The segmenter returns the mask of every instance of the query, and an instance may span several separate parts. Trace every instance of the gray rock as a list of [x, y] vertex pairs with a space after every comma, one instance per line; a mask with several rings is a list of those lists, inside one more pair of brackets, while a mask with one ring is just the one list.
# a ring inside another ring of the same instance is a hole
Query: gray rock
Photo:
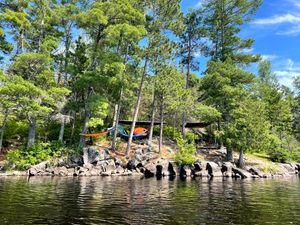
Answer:
[[117, 174], [121, 174], [125, 172], [123, 167], [121, 166], [117, 166], [115, 170], [116, 175]]
[[88, 168], [84, 167], [80, 167], [78, 171], [78, 174], [79, 176], [86, 175], [89, 170]]
[[29, 176], [33, 176], [37, 175], [38, 172], [37, 169], [33, 168], [31, 168], [28, 170], [28, 174]]
[[167, 160], [163, 159], [159, 159], [156, 163], [156, 176], [169, 176], [168, 165], [169, 167], [169, 162]]
[[232, 172], [234, 173], [234, 177], [237, 177], [238, 174], [242, 179], [248, 178], [251, 178], [252, 176], [252, 174], [245, 170], [237, 168], [232, 168]]
[[251, 167], [247, 169], [252, 175], [257, 176], [261, 178], [263, 177], [263, 173], [257, 169], [252, 167]]
[[206, 170], [207, 170], [209, 175], [213, 177], [214, 176], [220, 176], [220, 173], [222, 176], [221, 168], [214, 162], [207, 162], [206, 166]]
[[232, 168], [236, 166], [230, 162], [224, 162], [221, 167], [221, 171], [224, 177], [232, 177]]
[[299, 171], [297, 172], [300, 172], [300, 164], [296, 164], [295, 169]]
[[102, 170], [98, 167], [94, 167], [90, 170], [89, 171], [90, 175], [93, 176], [97, 176], [101, 175]]
[[144, 155], [143, 156], [143, 160], [148, 161], [152, 160], [157, 158], [157, 154], [156, 154], [152, 152], [149, 152]]
[[193, 176], [192, 169], [190, 166], [182, 165], [179, 167], [179, 173], [180, 177], [189, 177]]
[[153, 163], [149, 163], [144, 166], [145, 170], [144, 174], [146, 178], [147, 177], [152, 177], [156, 175], [156, 165]]
[[74, 176], [75, 170], [74, 168], [68, 168], [67, 171], [67, 176]]
[[89, 165], [91, 164], [96, 165], [98, 161], [100, 161], [110, 159], [109, 152], [106, 150], [101, 150], [99, 151], [96, 146], [91, 146], [83, 149], [83, 159], [84, 165]]
[[109, 172], [101, 172], [101, 176], [111, 176], [111, 173]]
[[67, 168], [63, 166], [64, 167], [59, 167], [58, 170], [58, 175], [63, 176], [67, 176], [68, 174], [68, 169]]
[[68, 158], [70, 162], [67, 166], [69, 167], [73, 167], [74, 168], [78, 166], [83, 166], [84, 162], [83, 163], [83, 158], [82, 156], [74, 155], [70, 155]]
[[292, 164], [287, 163], [283, 164], [280, 164], [281, 168], [286, 172], [284, 173], [289, 173], [294, 174], [295, 172], [295, 166], [296, 168], [295, 164]]

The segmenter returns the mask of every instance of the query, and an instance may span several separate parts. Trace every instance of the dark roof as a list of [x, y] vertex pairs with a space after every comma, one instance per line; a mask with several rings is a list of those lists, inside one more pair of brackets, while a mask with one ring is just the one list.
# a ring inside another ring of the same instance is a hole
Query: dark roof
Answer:
[[202, 128], [206, 127], [210, 125], [209, 123], [199, 122], [187, 122], [185, 127], [188, 128]]
[[[209, 123], [197, 122], [188, 122], [185, 127], [188, 128], [203, 128], [209, 126], [207, 125], [211, 125]], [[138, 121], [137, 120], [136, 125], [141, 126], [148, 126], [146, 125], [150, 126], [151, 125], [151, 121]], [[119, 123], [125, 125], [131, 125], [132, 123], [132, 121], [128, 120], [120, 120]], [[158, 121], [154, 122], [154, 125], [160, 125], [160, 122], [156, 122]]]
[[[137, 125], [145, 126], [148, 125], [150, 126], [151, 125], [151, 121], [137, 121], [136, 124]], [[132, 121], [128, 120], [120, 120], [119, 123], [125, 125], [131, 125], [132, 123]], [[159, 122], [154, 122], [154, 125], [158, 125], [161, 123]]]

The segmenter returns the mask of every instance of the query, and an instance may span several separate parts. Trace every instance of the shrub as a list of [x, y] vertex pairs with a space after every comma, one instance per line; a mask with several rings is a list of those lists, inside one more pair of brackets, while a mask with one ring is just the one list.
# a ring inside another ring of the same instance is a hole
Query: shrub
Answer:
[[285, 163], [289, 161], [290, 159], [290, 153], [286, 150], [279, 148], [275, 149], [274, 149], [268, 152], [269, 155], [271, 160], [274, 162]]
[[16, 169], [20, 170], [24, 170], [28, 169], [31, 165], [34, 165], [39, 163], [43, 161], [49, 160], [54, 157], [59, 157], [66, 153], [66, 148], [62, 143], [57, 141], [52, 141], [54, 142], [40, 143], [39, 143], [32, 147], [28, 149], [24, 148], [16, 150], [9, 151], [6, 157], [8, 161], [10, 166], [14, 166]]
[[[176, 140], [182, 136], [181, 132], [175, 127], [169, 126], [164, 126], [163, 130], [163, 134], [165, 138], [168, 138], [172, 140]], [[154, 133], [155, 135], [159, 135], [159, 128], [160, 130], [159, 126], [156, 126], [154, 129]]]
[[292, 161], [299, 163], [300, 163], [300, 149], [298, 149], [294, 150], [293, 152], [291, 152], [290, 156]]
[[187, 141], [182, 139], [183, 138], [179, 138], [175, 141], [177, 141], [177, 144], [178, 150], [175, 156], [175, 159], [178, 164], [183, 165], [191, 165], [195, 163], [196, 159], [195, 155], [196, 151], [196, 148], [193, 143], [189, 144], [188, 145]]

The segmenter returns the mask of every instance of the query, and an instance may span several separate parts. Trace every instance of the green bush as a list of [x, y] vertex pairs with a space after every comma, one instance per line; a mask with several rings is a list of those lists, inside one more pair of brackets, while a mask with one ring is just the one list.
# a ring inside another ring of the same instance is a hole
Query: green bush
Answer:
[[292, 161], [299, 163], [300, 163], [300, 149], [295, 149], [297, 150], [292, 151], [290, 155]]
[[[168, 138], [172, 140], [176, 140], [182, 136], [180, 131], [175, 127], [169, 126], [164, 126], [163, 131], [163, 136], [166, 138]], [[157, 127], [154, 127], [154, 132], [153, 130], [154, 135], [160, 136], [159, 135], [160, 130], [159, 126], [155, 126]]]
[[189, 133], [186, 133], [186, 139], [191, 141], [194, 142], [195, 140], [195, 134], [191, 132], [187, 132]]
[[177, 142], [178, 151], [177, 152], [175, 156], [175, 161], [180, 165], [191, 165], [195, 163], [196, 159], [195, 155], [196, 151], [196, 148], [193, 143], [189, 144], [188, 144], [186, 140], [183, 140], [181, 137], [176, 140]]
[[290, 153], [286, 150], [278, 148], [276, 149], [274, 149], [268, 152], [270, 159], [274, 162], [285, 163], [289, 161], [290, 159]]
[[10, 150], [6, 156], [6, 157], [11, 167], [15, 167], [15, 169], [20, 170], [24, 170], [28, 169], [31, 165], [34, 165], [40, 163], [40, 162], [49, 160], [54, 157], [59, 157], [66, 153], [66, 148], [61, 142], [57, 141], [52, 141], [54, 142], [40, 143], [37, 144], [31, 148], [28, 149], [24, 148], [16, 150]]

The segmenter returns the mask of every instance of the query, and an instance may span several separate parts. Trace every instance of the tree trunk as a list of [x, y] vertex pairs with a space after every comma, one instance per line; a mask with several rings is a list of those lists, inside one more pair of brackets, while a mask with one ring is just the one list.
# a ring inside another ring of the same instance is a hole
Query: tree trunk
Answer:
[[129, 49], [127, 46], [126, 54], [124, 60], [125, 69], [122, 74], [121, 83], [122, 84], [120, 92], [119, 100], [116, 108], [116, 112], [114, 124], [115, 129], [113, 137], [112, 146], [113, 151], [117, 150], [116, 149], [116, 144], [117, 134], [119, 123], [120, 114], [121, 110], [121, 104], [123, 99], [124, 91], [124, 84], [126, 69], [126, 67], [128, 59], [128, 53]]
[[162, 151], [163, 141], [163, 129], [164, 113], [164, 97], [162, 96], [160, 107], [160, 131], [159, 146], [159, 153], [163, 152]]
[[233, 159], [233, 152], [231, 147], [227, 147], [226, 156], [226, 160], [228, 161], [232, 161]]
[[185, 128], [186, 124], [186, 112], [183, 112], [182, 117], [182, 137], [185, 141], [186, 137], [186, 132]]
[[115, 106], [117, 106], [116, 111], [116, 116], [114, 124], [115, 129], [113, 133], [112, 148], [113, 151], [117, 150], [116, 149], [116, 143], [118, 131], [119, 121], [121, 107], [120, 107], [122, 96], [123, 98], [123, 86], [122, 88], [121, 93], [118, 104]]
[[118, 106], [118, 104], [115, 104], [114, 111], [113, 125], [113, 127], [115, 127], [117, 118]]
[[136, 122], [137, 120], [139, 109], [141, 101], [143, 88], [144, 88], [144, 84], [147, 73], [148, 60], [148, 56], [146, 56], [144, 66], [143, 73], [141, 79], [140, 85], [138, 93], [138, 97], [135, 109], [133, 116], [133, 120], [131, 128], [127, 145], [126, 152], [126, 156], [128, 156], [129, 151], [131, 147], [132, 140], [133, 134], [135, 127]]
[[[189, 38], [188, 45], [188, 56], [187, 67], [186, 84], [186, 89], [189, 89], [190, 87], [190, 73], [191, 59], [191, 55], [192, 51], [191, 46], [191, 41]], [[186, 132], [185, 127], [186, 125], [187, 115], [186, 111], [184, 111], [182, 117], [182, 138], [185, 139], [186, 139]]]
[[151, 119], [150, 129], [149, 132], [148, 145], [151, 146], [152, 144], [153, 135], [154, 125], [155, 120], [156, 104], [156, 93], [154, 89], [152, 104]]
[[75, 128], [76, 120], [76, 113], [74, 110], [73, 115], [74, 115], [73, 118], [71, 129], [70, 142], [73, 143], [74, 137]]
[[61, 125], [60, 129], [59, 138], [58, 140], [62, 142], [63, 142], [64, 133], [65, 127], [65, 117], [63, 116], [61, 120]]
[[[87, 125], [89, 120], [90, 114], [86, 109], [85, 116], [82, 127], [82, 134], [86, 134], [87, 132]], [[81, 136], [80, 140], [80, 144], [83, 145], [85, 144], [85, 137], [83, 136]]]
[[0, 134], [0, 153], [2, 149], [3, 139], [4, 133], [7, 121], [8, 115], [8, 109], [6, 109], [4, 114], [4, 118], [3, 120], [1, 129]]
[[29, 124], [29, 128], [28, 139], [27, 148], [28, 148], [32, 147], [35, 143], [36, 129], [36, 118], [34, 117], [33, 116], [30, 120]]
[[244, 157], [243, 149], [240, 150], [240, 151], [238, 163], [238, 167], [240, 168], [244, 168], [245, 164]]

